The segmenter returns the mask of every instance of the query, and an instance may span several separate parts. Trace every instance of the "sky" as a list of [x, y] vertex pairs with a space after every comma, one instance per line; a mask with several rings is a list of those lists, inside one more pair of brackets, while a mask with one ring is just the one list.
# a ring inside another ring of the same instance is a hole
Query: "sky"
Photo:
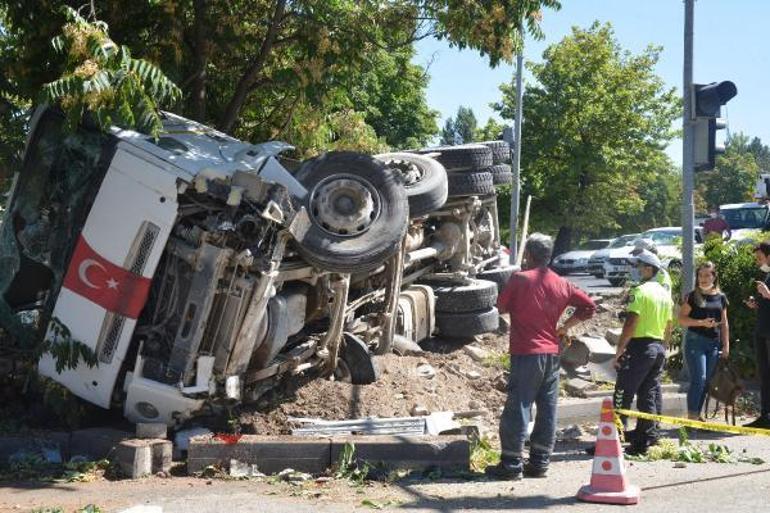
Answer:
[[[741, 132], [761, 138], [765, 144], [770, 144], [770, 21], [770, 0], [696, 0], [694, 32], [694, 83], [705, 83], [730, 79], [737, 85], [738, 95], [728, 103], [726, 110], [731, 133]], [[638, 53], [651, 44], [664, 47], [656, 70], [669, 86], [682, 90], [683, 36], [684, 4], [682, 0], [562, 0], [562, 10], [544, 10], [542, 25], [546, 39], [539, 41], [527, 39], [524, 54], [525, 60], [540, 61], [545, 48], [569, 35], [573, 26], [588, 28], [594, 20], [611, 23], [622, 48]], [[472, 108], [482, 126], [490, 116], [500, 119], [488, 104], [500, 100], [499, 85], [511, 81], [515, 66], [503, 64], [494, 69], [490, 68], [487, 59], [470, 50], [458, 51], [442, 41], [427, 39], [417, 43], [416, 63], [429, 66], [430, 82], [427, 95], [429, 105], [441, 113], [440, 126], [463, 105]], [[675, 163], [682, 164], [681, 141], [674, 141], [666, 151]], [[532, 79], [525, 72], [525, 82]]]

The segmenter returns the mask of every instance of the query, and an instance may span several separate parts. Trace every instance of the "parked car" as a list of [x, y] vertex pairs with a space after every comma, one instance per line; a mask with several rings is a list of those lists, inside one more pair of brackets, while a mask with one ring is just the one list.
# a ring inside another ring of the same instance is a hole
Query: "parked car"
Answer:
[[751, 203], [724, 204], [720, 206], [720, 212], [730, 227], [731, 231], [731, 240], [736, 241], [740, 241], [748, 238], [759, 231], [767, 231], [770, 227], [770, 206], [763, 203], [749, 202]]
[[589, 260], [596, 251], [608, 248], [613, 239], [594, 239], [586, 242], [581, 245], [575, 250], [570, 251], [557, 256], [552, 260], [551, 267], [558, 273], [564, 275], [578, 273], [589, 272]]
[[[638, 238], [649, 239], [655, 243], [660, 259], [669, 271], [681, 269], [682, 256], [680, 248], [683, 230], [679, 227], [664, 227], [652, 229], [642, 233]], [[611, 250], [604, 267], [606, 277], [612, 286], [620, 286], [628, 279], [631, 269], [631, 265], [628, 261], [633, 249], [633, 242], [629, 245], [624, 247]]]
[[629, 234], [620, 236], [612, 240], [608, 247], [594, 252], [589, 259], [588, 266], [588, 272], [592, 274], [595, 278], [603, 278], [605, 273], [604, 264], [609, 257], [611, 250], [628, 246], [632, 246], [634, 241], [641, 235], [637, 233], [638, 234]]

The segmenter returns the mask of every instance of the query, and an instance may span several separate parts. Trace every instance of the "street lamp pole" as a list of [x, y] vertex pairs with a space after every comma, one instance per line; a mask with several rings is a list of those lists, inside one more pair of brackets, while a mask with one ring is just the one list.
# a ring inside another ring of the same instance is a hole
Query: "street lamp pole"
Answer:
[[693, 71], [693, 37], [694, 15], [694, 0], [684, 0], [685, 7], [684, 30], [683, 107], [683, 148], [682, 173], [683, 187], [682, 210], [683, 245], [682, 293], [686, 293], [694, 288], [694, 129], [692, 97]]

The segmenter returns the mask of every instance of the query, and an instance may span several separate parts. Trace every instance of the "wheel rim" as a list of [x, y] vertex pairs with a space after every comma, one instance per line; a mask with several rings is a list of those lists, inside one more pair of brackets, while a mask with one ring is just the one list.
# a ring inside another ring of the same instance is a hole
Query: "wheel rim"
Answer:
[[379, 216], [381, 208], [381, 203], [378, 191], [368, 182], [354, 175], [332, 175], [319, 182], [313, 189], [310, 199], [311, 210], [310, 214], [313, 221], [325, 231], [336, 236], [350, 237], [358, 235], [368, 230]]

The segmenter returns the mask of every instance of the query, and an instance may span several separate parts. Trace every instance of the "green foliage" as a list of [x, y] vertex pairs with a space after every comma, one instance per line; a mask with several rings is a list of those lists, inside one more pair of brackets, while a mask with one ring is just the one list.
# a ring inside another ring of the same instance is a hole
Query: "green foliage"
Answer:
[[[527, 63], [536, 82], [527, 86], [524, 97], [522, 156], [523, 196], [533, 194], [532, 219], [534, 229], [552, 231], [562, 228], [585, 235], [595, 235], [617, 230], [625, 219], [644, 213], [646, 190], [654, 176], [672, 168], [663, 150], [674, 134], [672, 123], [680, 114], [680, 103], [674, 90], [666, 88], [663, 80], [654, 73], [662, 49], [650, 46], [637, 56], [621, 49], [609, 24], [602, 25], [597, 22], [587, 29], [573, 28], [572, 34], [545, 50], [542, 63]], [[493, 107], [506, 119], [513, 119], [515, 112], [515, 82], [500, 86], [504, 98]]]
[[692, 444], [689, 440], [685, 428], [680, 428], [680, 439], [678, 444], [670, 439], [662, 439], [655, 445], [649, 448], [645, 455], [627, 457], [636, 461], [655, 461], [666, 460], [683, 463], [706, 463], [711, 462], [715, 463], [728, 464], [740, 462], [746, 462], [754, 464], [764, 464], [763, 459], [735, 455], [729, 447], [712, 442], [706, 446], [702, 444]]
[[441, 133], [441, 144], [449, 145], [464, 144], [470, 143], [477, 140], [478, 133], [478, 123], [472, 109], [468, 107], [460, 106], [454, 118], [448, 118]]
[[[61, 322], [58, 318], [54, 317], [50, 321], [48, 330], [49, 336], [37, 349], [40, 354], [45, 353], [50, 353], [56, 362], [56, 370], [60, 373], [66, 369], [75, 369], [81, 360], [88, 366], [91, 367], [97, 366], [98, 362], [96, 354], [91, 347], [86, 345], [79, 341], [72, 338], [71, 332], [68, 327]], [[39, 355], [35, 355], [35, 361], [39, 360]]]
[[725, 154], [718, 157], [714, 171], [696, 173], [696, 184], [700, 195], [703, 199], [706, 207], [711, 207], [729, 203], [738, 203], [750, 200], [759, 177], [760, 169], [753, 154], [748, 150], [748, 137], [739, 134], [732, 137], [727, 146]]
[[42, 86], [41, 102], [59, 103], [67, 116], [69, 128], [73, 130], [79, 125], [86, 113], [91, 114], [102, 130], [106, 131], [113, 125], [146, 133], [156, 137], [162, 128], [159, 104], [176, 102], [181, 96], [181, 90], [154, 65], [144, 60], [131, 58], [130, 50], [125, 46], [119, 46], [109, 38], [107, 25], [100, 21], [88, 21], [72, 8], [63, 7], [67, 22], [62, 29], [62, 34], [53, 38], [52, 45], [55, 51], [65, 57], [64, 73], [59, 78]]
[[490, 442], [485, 436], [481, 438], [474, 438], [471, 440], [470, 461], [470, 467], [472, 471], [479, 472], [483, 472], [486, 467], [496, 465], [500, 460], [500, 451], [493, 449]]
[[482, 127], [478, 128], [474, 140], [479, 141], [496, 140], [500, 139], [503, 131], [504, 125], [498, 122], [493, 118], [489, 117], [487, 123]]
[[355, 455], [355, 445], [351, 443], [346, 443], [340, 455], [337, 465], [337, 469], [335, 473], [335, 478], [348, 480], [357, 485], [361, 486], [364, 482], [369, 474], [371, 467], [366, 461], [360, 466]]

